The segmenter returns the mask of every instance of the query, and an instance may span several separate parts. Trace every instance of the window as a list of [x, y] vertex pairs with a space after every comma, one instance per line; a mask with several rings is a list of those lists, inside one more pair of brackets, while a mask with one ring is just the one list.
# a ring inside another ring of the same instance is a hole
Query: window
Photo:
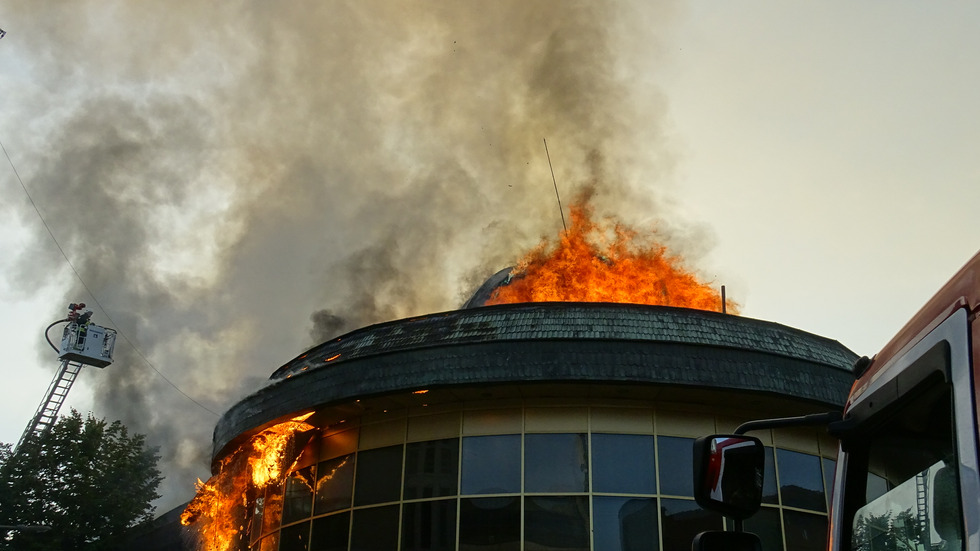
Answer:
[[271, 486], [266, 489], [266, 496], [264, 502], [262, 518], [262, 533], [266, 534], [279, 528], [283, 502], [282, 485]]
[[315, 492], [314, 514], [319, 515], [350, 507], [351, 503], [354, 471], [354, 455], [350, 454], [323, 462], [318, 465]]
[[404, 500], [456, 495], [459, 457], [459, 438], [411, 443], [406, 446], [406, 456]]
[[651, 551], [659, 548], [659, 515], [656, 498], [639, 498], [600, 496], [593, 498], [594, 530], [593, 551]]
[[402, 462], [403, 447], [399, 445], [359, 452], [357, 456], [357, 470], [355, 479], [354, 506], [399, 501], [401, 486]]
[[348, 540], [350, 524], [350, 512], [345, 512], [315, 519], [312, 523], [312, 530], [310, 551], [346, 551], [348, 547]]
[[771, 504], [779, 504], [778, 488], [776, 480], [776, 472], [773, 447], [766, 447], [765, 448], [765, 459], [762, 503]]
[[589, 551], [589, 505], [587, 496], [530, 496], [525, 498], [525, 510], [524, 514], [525, 528], [525, 551]]
[[283, 504], [282, 524], [286, 525], [296, 521], [306, 519], [311, 516], [313, 505], [314, 467], [310, 466], [292, 473], [286, 480]]
[[825, 492], [827, 509], [829, 511], [832, 496], [836, 465], [836, 460], [824, 457], [820, 459], [823, 471]]
[[455, 551], [456, 521], [456, 509], [457, 503], [455, 499], [448, 500], [426, 501], [404, 504], [402, 519], [402, 551]]
[[280, 534], [278, 531], [267, 536], [262, 539], [259, 545], [259, 551], [278, 551], [279, 547], [279, 540]]
[[764, 507], [754, 515], [744, 521], [743, 527], [745, 531], [754, 533], [759, 537], [762, 544], [762, 551], [783, 551], [783, 533], [780, 520], [780, 509]]
[[477, 436], [464, 438], [462, 445], [462, 486], [461, 493], [466, 495], [483, 494], [519, 493], [521, 485], [521, 435], [503, 435], [501, 436]]
[[663, 544], [662, 549], [670, 551], [671, 550], [690, 549], [694, 538], [699, 532], [710, 530], [721, 530], [723, 526], [722, 517], [717, 514], [701, 509], [694, 500], [666, 499], [661, 499]]
[[820, 458], [816, 456], [783, 449], [776, 449], [778, 465], [780, 489], [783, 506], [819, 511], [825, 511], [826, 503], [823, 488], [823, 479]]
[[468, 498], [460, 500], [459, 541], [459, 551], [519, 551], [521, 541], [521, 505], [519, 496], [507, 497]]
[[586, 434], [527, 434], [525, 438], [525, 492], [558, 493], [588, 492], [588, 456]]
[[693, 439], [689, 438], [669, 437], [662, 436], [657, 439], [659, 458], [660, 484], [660, 491], [661, 495], [686, 496], [693, 497]]
[[310, 529], [311, 523], [309, 521], [287, 527], [282, 529], [280, 536], [279, 551], [307, 551], [310, 539]]
[[399, 505], [389, 505], [385, 506], [354, 510], [351, 532], [350, 551], [391, 551], [397, 549], [398, 537]]
[[786, 548], [793, 551], [825, 551], [827, 547], [827, 516], [783, 509], [783, 513], [785, 530]]
[[654, 436], [644, 435], [592, 434], [592, 467], [593, 491], [603, 493], [656, 494], [655, 471]]

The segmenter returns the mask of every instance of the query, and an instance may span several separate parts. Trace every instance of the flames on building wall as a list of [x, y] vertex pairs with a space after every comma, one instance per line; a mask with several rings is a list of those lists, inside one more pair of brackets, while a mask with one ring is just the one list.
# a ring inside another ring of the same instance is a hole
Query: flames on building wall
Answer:
[[311, 430], [315, 428], [304, 422], [307, 415], [268, 428], [251, 437], [249, 441], [233, 453], [221, 459], [219, 472], [206, 482], [198, 482], [197, 494], [181, 514], [181, 524], [195, 527], [196, 546], [199, 551], [229, 551], [247, 545], [252, 529], [251, 523], [258, 507], [271, 517], [278, 517], [277, 506], [281, 509], [281, 503], [264, 503], [261, 498], [267, 488], [281, 486], [288, 472], [312, 436]]
[[[543, 301], [610, 302], [673, 306], [718, 311], [722, 309], [720, 293], [685, 267], [683, 259], [673, 254], [663, 245], [647, 239], [649, 235], [610, 220], [595, 220], [586, 195], [570, 207], [571, 225], [561, 233], [557, 245], [544, 242], [525, 255], [512, 273], [510, 282], [495, 289], [486, 305]], [[279, 517], [281, 502], [257, 501], [267, 488], [280, 486], [309, 438], [304, 441], [299, 436], [314, 428], [301, 417], [263, 430], [232, 454], [222, 459], [219, 472], [204, 483], [199, 483], [197, 495], [184, 511], [180, 522], [195, 529], [199, 551], [230, 551], [249, 541], [254, 516], [261, 508], [265, 517]], [[737, 311], [737, 304], [728, 301], [727, 312]]]

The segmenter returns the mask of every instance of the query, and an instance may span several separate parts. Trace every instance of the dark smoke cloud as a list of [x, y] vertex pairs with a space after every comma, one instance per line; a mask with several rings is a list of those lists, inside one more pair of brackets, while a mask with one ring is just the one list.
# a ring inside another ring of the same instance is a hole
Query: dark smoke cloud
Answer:
[[[275, 367], [317, 342], [366, 324], [458, 307], [482, 281], [561, 226], [541, 138], [547, 138], [559, 185], [570, 200], [581, 186], [594, 186], [596, 208], [634, 222], [665, 215], [659, 184], [672, 163], [662, 129], [664, 102], [655, 91], [636, 92], [618, 51], [630, 33], [656, 34], [669, 14], [665, 7], [645, 7], [641, 18], [624, 3], [553, 1], [449, 2], [168, 3], [39, 2], [7, 2], [4, 46], [20, 49], [37, 90], [6, 101], [23, 109], [7, 119], [34, 138], [6, 142], [21, 155], [20, 167], [41, 208], [85, 282], [129, 341], [118, 344], [115, 365], [83, 381], [95, 385], [97, 414], [120, 419], [160, 447], [167, 479], [162, 507], [190, 498], [194, 476], [206, 477], [214, 417], [172, 389], [141, 356], [206, 407], [219, 412], [260, 385]], [[15, 279], [24, 287], [63, 263], [41, 234], [32, 254], [21, 257]], [[65, 300], [88, 300], [80, 285]]]

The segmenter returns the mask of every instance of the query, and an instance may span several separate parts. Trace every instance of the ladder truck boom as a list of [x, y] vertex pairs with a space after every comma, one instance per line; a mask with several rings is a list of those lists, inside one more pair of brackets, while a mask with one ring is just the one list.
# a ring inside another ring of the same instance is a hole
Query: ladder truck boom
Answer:
[[115, 330], [91, 324], [92, 311], [84, 311], [85, 303], [71, 303], [69, 307], [69, 313], [66, 318], [53, 323], [48, 329], [59, 323], [67, 322], [63, 332], [60, 348], [48, 341], [59, 353], [60, 366], [51, 382], [45, 395], [14, 449], [15, 454], [27, 442], [39, 436], [49, 429], [57, 420], [57, 416], [83, 366], [88, 365], [103, 368], [111, 364], [116, 335]]

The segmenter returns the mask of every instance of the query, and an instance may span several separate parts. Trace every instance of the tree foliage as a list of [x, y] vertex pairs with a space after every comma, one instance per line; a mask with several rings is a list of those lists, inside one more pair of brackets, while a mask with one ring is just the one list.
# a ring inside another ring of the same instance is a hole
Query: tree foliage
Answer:
[[162, 479], [158, 468], [156, 450], [147, 448], [144, 435], [129, 435], [127, 428], [118, 421], [111, 423], [88, 416], [84, 418], [74, 409], [38, 438], [26, 441], [14, 456], [8, 444], [0, 444], [0, 525], [47, 525], [51, 529], [42, 533], [0, 530], [0, 549], [58, 549], [103, 550], [113, 549], [118, 539], [128, 528], [152, 519], [153, 507], [150, 503], [159, 496], [156, 491]]

